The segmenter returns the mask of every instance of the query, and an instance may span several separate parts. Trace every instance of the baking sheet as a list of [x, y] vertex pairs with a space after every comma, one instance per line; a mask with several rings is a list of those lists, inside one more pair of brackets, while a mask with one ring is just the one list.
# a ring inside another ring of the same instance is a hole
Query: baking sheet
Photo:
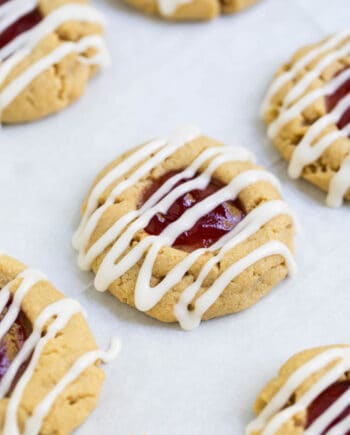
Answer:
[[[0, 133], [1, 160], [0, 181], [1, 208], [0, 217], [0, 249], [45, 272], [58, 288], [78, 300], [88, 309], [90, 324], [100, 345], [106, 347], [112, 335], [120, 336], [124, 345], [119, 359], [105, 369], [108, 377], [97, 409], [77, 434], [92, 435], [98, 431], [104, 435], [240, 434], [252, 416], [251, 408], [256, 394], [287, 357], [303, 348], [349, 340], [349, 205], [335, 211], [324, 206], [324, 194], [305, 182], [289, 180], [286, 175], [286, 165], [266, 140], [263, 127], [256, 117], [262, 96], [274, 70], [301, 45], [318, 40], [327, 34], [350, 25], [350, 0], [267, 0], [242, 14], [199, 24], [170, 24], [148, 18], [132, 11], [115, 0], [95, 0], [96, 5], [108, 16], [108, 41], [113, 57], [113, 66], [92, 81], [84, 98], [72, 107], [58, 115], [30, 125], [2, 129]], [[93, 178], [102, 167], [121, 152], [147, 139], [173, 131], [176, 127], [188, 123], [198, 124], [205, 133], [231, 145], [242, 144], [254, 151], [259, 161], [281, 178], [286, 198], [298, 215], [302, 227], [297, 239], [299, 273], [295, 279], [285, 281], [258, 304], [243, 313], [204, 323], [194, 332], [183, 332], [176, 326], [163, 325], [120, 303], [108, 294], [99, 294], [91, 287], [92, 275], [80, 272], [76, 265], [76, 255], [71, 246], [71, 238], [79, 220], [79, 208]]]

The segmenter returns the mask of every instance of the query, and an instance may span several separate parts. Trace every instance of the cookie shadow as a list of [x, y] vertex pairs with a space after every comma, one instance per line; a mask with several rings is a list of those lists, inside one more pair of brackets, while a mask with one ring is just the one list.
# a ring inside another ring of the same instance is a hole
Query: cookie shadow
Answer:
[[100, 2], [105, 4], [112, 8], [124, 13], [136, 12], [122, 0], [99, 0]]
[[177, 323], [164, 323], [152, 318], [132, 307], [119, 301], [119, 300], [107, 291], [105, 292], [99, 292], [94, 288], [92, 278], [93, 274], [91, 272], [90, 277], [91, 282], [84, 292], [84, 296], [91, 302], [96, 305], [97, 304], [110, 313], [112, 316], [117, 318], [122, 323], [130, 323], [139, 325], [150, 328], [163, 328], [181, 331], [181, 329]]

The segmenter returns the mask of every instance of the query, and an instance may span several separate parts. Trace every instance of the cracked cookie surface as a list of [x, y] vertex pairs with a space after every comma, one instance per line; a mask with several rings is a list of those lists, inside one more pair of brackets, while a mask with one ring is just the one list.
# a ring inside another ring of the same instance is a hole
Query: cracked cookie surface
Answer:
[[79, 251], [79, 266], [86, 270], [92, 270], [96, 273], [95, 285], [100, 291], [108, 290], [120, 300], [164, 322], [179, 322], [184, 329], [191, 329], [199, 324], [202, 318], [207, 319], [243, 310], [256, 302], [288, 275], [288, 268], [293, 269], [293, 219], [289, 208], [281, 199], [277, 180], [270, 174], [254, 164], [251, 153], [242, 148], [229, 147], [202, 135], [193, 127], [185, 127], [167, 139], [157, 139], [123, 154], [103, 170], [96, 180], [83, 206], [81, 224], [74, 238], [74, 245]]
[[31, 269], [9, 256], [0, 254], [0, 303], [1, 307], [0, 324], [1, 339], [0, 348], [0, 423], [1, 433], [51, 434], [68, 435], [84, 421], [95, 407], [104, 378], [104, 372], [99, 366], [99, 361], [106, 361], [113, 355], [98, 350], [95, 341], [85, 320], [82, 308], [77, 302], [66, 298], [48, 282], [43, 274]]
[[297, 51], [290, 61], [278, 70], [267, 94], [262, 107], [263, 116], [268, 126], [268, 135], [284, 158], [289, 161], [289, 175], [293, 178], [302, 177], [328, 193], [327, 204], [333, 207], [339, 207], [345, 199], [350, 200], [350, 54], [349, 56], [350, 36], [349, 31], [333, 35], [319, 43], [307, 46]]
[[0, 33], [0, 68], [5, 74], [0, 74], [0, 122], [9, 124], [33, 121], [62, 110], [75, 101], [84, 93], [86, 85], [98, 68], [108, 63], [108, 54], [102, 37], [103, 29], [103, 18], [90, 4], [88, 0], [27, 0], [20, 3], [10, 0], [0, 2], [0, 12], [9, 23]]
[[209, 20], [214, 18], [220, 14], [230, 14], [238, 12], [251, 6], [260, 0], [225, 0], [221, 1], [217, 0], [124, 0], [130, 5], [150, 15], [155, 15], [168, 20], [182, 21], [203, 20]]
[[259, 395], [254, 406], [254, 410], [257, 416], [248, 426], [246, 430], [246, 435], [261, 435], [267, 433], [274, 435], [300, 435], [304, 434], [323, 435], [348, 435], [350, 431], [350, 345], [334, 345], [310, 349], [296, 354], [285, 363], [279, 371], [278, 376], [269, 382]]

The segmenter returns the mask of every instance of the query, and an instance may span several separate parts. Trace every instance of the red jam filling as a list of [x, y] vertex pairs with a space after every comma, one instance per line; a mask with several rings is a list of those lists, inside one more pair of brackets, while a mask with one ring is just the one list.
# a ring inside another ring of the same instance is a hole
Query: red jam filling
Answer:
[[[10, 329], [0, 342], [0, 380], [3, 378], [15, 357], [21, 349], [29, 335], [24, 321], [23, 315], [20, 313], [16, 320]], [[8, 304], [0, 315], [0, 321], [5, 316], [8, 310], [9, 304]], [[24, 369], [25, 365], [17, 372], [17, 378], [21, 373]]]
[[[196, 223], [193, 227], [179, 236], [173, 244], [175, 248], [191, 251], [200, 248], [206, 248], [210, 246], [235, 227], [245, 216], [239, 201], [231, 201], [223, 202], [213, 210], [208, 212], [201, 218]], [[214, 193], [219, 190], [222, 186], [219, 182], [213, 180], [205, 189], [199, 190], [194, 190], [180, 197], [173, 203], [165, 214], [157, 213], [151, 220], [145, 229], [148, 234], [154, 235], [158, 235], [169, 225], [177, 220], [185, 211]], [[154, 182], [144, 193], [140, 206], [146, 202], [168, 179], [176, 174], [176, 172], [169, 172]], [[189, 180], [183, 179], [176, 184], [173, 189]]]
[[[42, 17], [38, 9], [34, 9], [34, 10], [28, 13], [20, 18], [0, 34], [0, 49], [2, 48], [18, 36], [34, 27], [41, 21]], [[0, 0], [0, 5], [8, 2], [8, 0]]]
[[[326, 101], [327, 111], [329, 112], [337, 105], [340, 100], [350, 93], [350, 79], [348, 79], [345, 83], [336, 90], [333, 94], [329, 95], [326, 97]], [[339, 129], [343, 129], [346, 125], [350, 123], [350, 106], [345, 112], [338, 122], [337, 125]], [[340, 71], [343, 72], [344, 70]]]
[[[343, 394], [350, 389], [350, 381], [342, 381], [334, 384], [329, 387], [314, 400], [308, 409], [307, 422], [306, 429], [321, 415]], [[325, 435], [328, 431], [345, 418], [350, 415], [350, 403], [349, 406], [343, 410], [343, 411], [326, 429], [321, 435]], [[350, 430], [348, 432], [341, 435], [350, 435]]]

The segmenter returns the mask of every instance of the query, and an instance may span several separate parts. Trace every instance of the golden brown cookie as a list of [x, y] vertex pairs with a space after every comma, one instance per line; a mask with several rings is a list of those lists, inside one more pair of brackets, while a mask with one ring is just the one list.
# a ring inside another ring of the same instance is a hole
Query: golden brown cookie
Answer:
[[281, 368], [277, 377], [267, 384], [257, 398], [254, 408], [257, 418], [249, 424], [246, 430], [246, 435], [299, 435], [303, 434], [314, 435], [348, 435], [350, 430], [350, 345], [333, 345], [306, 350], [294, 356]]
[[183, 328], [190, 329], [198, 325], [201, 319], [208, 319], [239, 311], [255, 303], [273, 287], [286, 277], [290, 268], [293, 272], [293, 221], [289, 208], [281, 199], [278, 182], [275, 177], [253, 163], [252, 154], [242, 148], [229, 147], [202, 135], [193, 127], [185, 127], [169, 138], [153, 140], [122, 155], [103, 170], [96, 180], [84, 204], [82, 221], [74, 239], [74, 245], [79, 251], [79, 264], [84, 269], [96, 272], [95, 285], [99, 291], [108, 290], [120, 300], [164, 322], [179, 322]]
[[268, 126], [268, 135], [285, 159], [289, 161], [289, 175], [293, 178], [303, 177], [328, 193], [327, 202], [329, 206], [336, 207], [342, 204], [343, 199], [350, 200], [350, 57], [349, 53], [350, 41], [350, 32], [342, 32], [334, 35], [318, 43], [304, 47], [297, 52], [292, 59], [278, 70], [265, 98], [262, 109], [263, 116]]
[[124, 0], [130, 5], [148, 14], [158, 16], [168, 20], [186, 21], [199, 20], [209, 20], [214, 18], [221, 13], [226, 14], [236, 13], [258, 2], [259, 0], [183, 0]]
[[88, 81], [98, 68], [108, 63], [108, 55], [102, 35], [103, 25], [103, 17], [85, 0], [0, 0], [0, 122], [9, 124], [32, 121], [54, 113], [68, 106], [82, 95]]
[[97, 349], [95, 341], [85, 320], [82, 308], [76, 301], [66, 298], [50, 284], [42, 273], [28, 268], [17, 260], [0, 253], [0, 430], [2, 434], [22, 433], [27, 435], [44, 434], [68, 435], [84, 421], [95, 407], [104, 378], [104, 373], [100, 367], [99, 361], [109, 361], [117, 353], [117, 342], [112, 346], [110, 352], [103, 352]]

